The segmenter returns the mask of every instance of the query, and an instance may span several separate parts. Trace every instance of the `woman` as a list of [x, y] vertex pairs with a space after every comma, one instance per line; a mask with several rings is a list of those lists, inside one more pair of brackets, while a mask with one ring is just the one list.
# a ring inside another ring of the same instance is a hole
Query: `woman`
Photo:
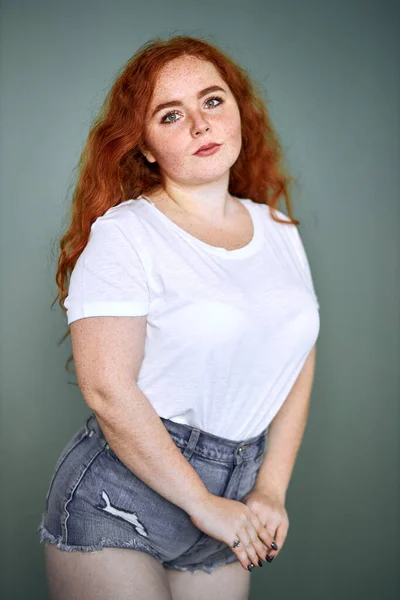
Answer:
[[[214, 45], [199, 39], [180, 36], [148, 43], [133, 56], [115, 82], [90, 133], [80, 164], [80, 175], [73, 199], [71, 225], [62, 240], [57, 276], [61, 306], [66, 309], [79, 387], [92, 414], [65, 447], [54, 469], [39, 530], [45, 549], [47, 574], [52, 599], [151, 599], [248, 598], [251, 570], [278, 555], [285, 540], [289, 523], [285, 505], [286, 491], [305, 426], [315, 364], [315, 344], [319, 330], [319, 308], [306, 255], [294, 220], [274, 207], [283, 193], [291, 214], [288, 181], [280, 161], [282, 152], [264, 105], [244, 71]], [[64, 283], [70, 272], [68, 296]]]

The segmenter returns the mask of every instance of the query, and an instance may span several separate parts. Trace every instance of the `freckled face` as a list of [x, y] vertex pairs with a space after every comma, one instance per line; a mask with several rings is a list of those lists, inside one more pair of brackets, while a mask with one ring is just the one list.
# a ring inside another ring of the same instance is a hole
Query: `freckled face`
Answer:
[[[165, 65], [159, 74], [153, 95], [147, 112], [144, 133], [146, 148], [144, 153], [149, 162], [157, 162], [165, 177], [177, 182], [191, 184], [213, 181], [225, 175], [238, 158], [242, 142], [240, 114], [235, 98], [213, 64], [191, 56], [185, 56], [171, 61]], [[222, 144], [218, 152], [206, 157], [202, 157], [194, 154], [201, 146], [210, 143]], [[210, 86], [217, 86], [223, 89], [211, 91], [199, 98], [198, 94]], [[173, 101], [173, 105], [162, 109], [153, 114], [158, 105]]]

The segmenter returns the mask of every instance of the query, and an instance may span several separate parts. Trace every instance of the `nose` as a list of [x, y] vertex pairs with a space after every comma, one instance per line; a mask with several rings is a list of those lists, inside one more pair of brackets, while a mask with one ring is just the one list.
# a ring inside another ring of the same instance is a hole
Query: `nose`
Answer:
[[207, 125], [203, 126], [205, 127], [199, 127], [195, 128], [195, 134], [197, 137], [200, 133], [201, 134], [210, 130], [210, 127]]
[[209, 124], [200, 113], [199, 115], [195, 115], [193, 118], [192, 129], [192, 133], [196, 136], [200, 135], [201, 134], [210, 130], [210, 126]]

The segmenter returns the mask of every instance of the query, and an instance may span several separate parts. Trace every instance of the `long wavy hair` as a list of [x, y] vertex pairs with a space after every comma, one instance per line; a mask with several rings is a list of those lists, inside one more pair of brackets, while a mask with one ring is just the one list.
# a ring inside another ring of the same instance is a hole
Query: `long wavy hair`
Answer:
[[[67, 230], [59, 241], [60, 251], [56, 276], [58, 293], [52, 305], [58, 300], [62, 310], [66, 312], [64, 302], [68, 294], [67, 288], [70, 275], [89, 238], [92, 223], [109, 209], [128, 199], [134, 199], [143, 194], [149, 194], [162, 184], [162, 174], [157, 163], [148, 163], [139, 148], [145, 146], [144, 133], [145, 114], [160, 71], [170, 60], [187, 55], [208, 61], [213, 64], [235, 97], [240, 112], [242, 132], [242, 144], [240, 153], [230, 172], [228, 191], [233, 197], [248, 198], [257, 203], [263, 203], [269, 205], [272, 218], [283, 225], [299, 225], [299, 221], [293, 218], [289, 185], [296, 180], [288, 174], [284, 165], [282, 148], [277, 134], [272, 126], [264, 93], [250, 78], [245, 70], [213, 43], [203, 39], [180, 35], [164, 40], [157, 38], [144, 43], [120, 70], [99, 111], [93, 122], [76, 168], [77, 176], [67, 218], [69, 222]], [[281, 197], [285, 199], [289, 221], [281, 220], [274, 211]], [[73, 359], [71, 354], [66, 364], [66, 370]], [[60, 343], [71, 333], [69, 328]]]

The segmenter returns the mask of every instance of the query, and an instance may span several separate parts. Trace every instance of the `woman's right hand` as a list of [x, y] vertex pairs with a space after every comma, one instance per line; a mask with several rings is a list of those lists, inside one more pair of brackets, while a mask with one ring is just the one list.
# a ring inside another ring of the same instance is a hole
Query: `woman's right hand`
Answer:
[[[262, 524], [257, 516], [244, 504], [239, 501], [220, 497], [210, 493], [203, 502], [199, 503], [189, 514], [191, 520], [195, 526], [208, 535], [228, 545], [237, 556], [243, 567], [247, 570], [250, 563], [255, 566], [259, 566], [258, 562], [261, 558], [264, 562], [274, 540]], [[235, 540], [240, 540], [240, 545], [235, 548], [232, 547]]]

